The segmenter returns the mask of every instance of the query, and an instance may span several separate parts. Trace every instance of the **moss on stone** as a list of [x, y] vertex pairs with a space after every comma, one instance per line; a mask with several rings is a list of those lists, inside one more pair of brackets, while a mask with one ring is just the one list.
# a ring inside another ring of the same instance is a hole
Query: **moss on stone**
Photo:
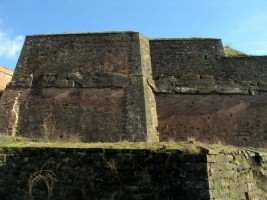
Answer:
[[108, 149], [123, 149], [127, 150], [132, 149], [159, 151], [169, 151], [173, 150], [183, 152], [181, 153], [196, 154], [202, 153], [207, 154], [215, 154], [224, 153], [228, 154], [232, 152], [236, 152], [244, 150], [253, 152], [258, 153], [261, 155], [266, 155], [267, 149], [244, 148], [240, 148], [232, 146], [223, 145], [217, 144], [205, 144], [198, 141], [192, 140], [177, 142], [172, 141], [168, 142], [125, 142], [103, 143], [100, 142], [96, 143], [70, 142], [59, 141], [57, 142], [47, 142], [31, 141], [27, 138], [19, 137], [5, 136], [1, 135], [0, 138], [0, 149], [3, 148], [69, 148]]

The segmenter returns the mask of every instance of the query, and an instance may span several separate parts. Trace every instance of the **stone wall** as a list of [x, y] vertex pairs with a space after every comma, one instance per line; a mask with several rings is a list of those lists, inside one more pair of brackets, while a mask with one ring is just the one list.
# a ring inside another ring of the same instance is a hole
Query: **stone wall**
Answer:
[[[19, 135], [32, 138], [67, 139], [73, 136], [85, 142], [96, 142], [107, 141], [112, 142], [125, 140], [130, 141], [158, 141], [156, 111], [154, 96], [148, 84], [147, 79], [151, 79], [151, 65], [148, 39], [135, 32], [121, 32], [119, 33], [83, 34], [43, 35], [27, 37], [12, 81], [2, 98], [0, 106], [0, 114], [3, 119], [0, 123], [0, 132], [12, 135]], [[146, 112], [148, 103], [155, 107], [150, 112]]]
[[219, 60], [219, 64], [221, 69], [221, 73], [217, 75], [216, 79], [220, 80], [235, 81], [240, 82], [249, 81], [254, 84], [258, 82], [257, 86], [262, 87], [262, 91], [266, 91], [265, 89], [266, 85], [267, 65], [267, 56], [246, 56], [244, 57], [238, 57], [222, 58]]
[[1, 148], [0, 163], [0, 198], [4, 200], [18, 199], [25, 200], [31, 197], [35, 199], [47, 199], [48, 195], [51, 199], [157, 199], [237, 199], [241, 200], [254, 199], [265, 199], [267, 194], [266, 187], [267, 189], [267, 159], [266, 155], [244, 150], [231, 150], [203, 149], [202, 153], [197, 154], [187, 153], [177, 150], [138, 150], [94, 149], [33, 148]]
[[68, 140], [74, 137], [85, 142], [148, 141], [185, 140], [191, 137], [206, 143], [221, 143], [242, 146], [267, 147], [267, 113], [266, 109], [267, 95], [267, 56], [261, 56], [225, 57], [221, 40], [197, 38], [189, 39], [149, 39], [136, 32], [112, 32], [104, 33], [41, 35], [27, 37], [12, 80], [0, 100], [0, 134], [17, 135], [33, 138], [60, 139]]
[[150, 40], [151, 54], [154, 83], [154, 90], [156, 98], [160, 138], [161, 141], [175, 140], [178, 141], [187, 139], [193, 137], [200, 141], [208, 143], [218, 143], [229, 144], [239, 146], [246, 146], [267, 147], [267, 112], [265, 108], [267, 99], [266, 93], [267, 79], [267, 56], [224, 57], [223, 48], [220, 40], [202, 39], [166, 39], [164, 40]]
[[240, 150], [230, 151], [224, 150], [219, 152], [217, 151], [210, 151], [207, 157], [207, 163], [209, 178], [210, 199], [236, 199], [240, 200], [255, 199], [261, 199], [263, 200], [267, 198], [267, 154], [255, 152]]
[[172, 76], [176, 77], [182, 75], [188, 74], [193, 75], [201, 74], [212, 75], [217, 68], [217, 60], [224, 55], [223, 47], [220, 39], [208, 39], [194, 38], [192, 39], [154, 39], [150, 40], [151, 54], [153, 74], [154, 79], [160, 76]]
[[266, 101], [267, 97], [265, 92], [264, 94], [255, 96], [247, 95], [189, 95], [167, 94], [161, 94], [156, 96], [159, 125], [160, 139], [161, 141], [176, 140], [186, 140], [191, 137], [195, 138], [197, 140], [208, 143], [214, 143], [227, 144], [239, 146], [266, 146], [267, 134], [266, 135], [267, 113]]
[[[17, 149], [1, 149], [0, 184], [0, 196], [1, 200], [29, 199], [31, 195], [29, 189], [31, 189], [32, 196], [36, 199], [47, 199], [48, 193], [51, 194], [50, 199], [65, 199], [69, 200], [94, 199], [132, 199], [178, 199], [209, 199], [207, 176], [206, 155], [192, 155], [174, 151], [166, 152], [156, 152], [148, 150], [119, 150], [97, 149], [59, 149], [19, 148]], [[48, 180], [48, 187], [44, 181]]]

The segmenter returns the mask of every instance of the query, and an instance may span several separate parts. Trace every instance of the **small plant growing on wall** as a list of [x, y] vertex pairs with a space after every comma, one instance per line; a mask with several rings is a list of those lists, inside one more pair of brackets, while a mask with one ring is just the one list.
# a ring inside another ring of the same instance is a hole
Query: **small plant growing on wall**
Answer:
[[33, 199], [39, 199], [34, 197], [41, 196], [46, 196], [47, 200], [50, 200], [52, 195], [54, 184], [57, 181], [56, 176], [51, 170], [47, 170], [43, 169], [44, 165], [40, 170], [32, 174], [31, 175], [28, 182], [29, 190], [29, 194], [32, 200]]
[[55, 116], [51, 113], [46, 114], [44, 117], [43, 126], [43, 136], [38, 140], [45, 142], [69, 142], [76, 143], [81, 142], [82, 138], [78, 133], [73, 132], [69, 131], [67, 127], [64, 127], [59, 130], [58, 129], [56, 126], [56, 123]]
[[118, 173], [116, 160], [112, 159], [110, 160], [107, 162], [106, 161], [106, 166], [111, 172], [117, 176], [118, 176]]

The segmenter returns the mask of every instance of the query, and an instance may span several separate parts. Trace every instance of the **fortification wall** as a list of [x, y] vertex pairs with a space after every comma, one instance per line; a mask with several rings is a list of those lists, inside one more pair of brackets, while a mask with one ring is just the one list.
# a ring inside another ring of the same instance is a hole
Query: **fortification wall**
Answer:
[[267, 147], [267, 111], [266, 107], [267, 77], [267, 56], [224, 57], [222, 42], [217, 39], [149, 39], [135, 32], [113, 32], [105, 33], [42, 35], [27, 37], [13, 78], [3, 95], [0, 104], [0, 134], [19, 135], [34, 138], [59, 139], [73, 137], [86, 142], [145, 141], [185, 140], [190, 137], [194, 137], [198, 140], [205, 142], [214, 143], [218, 142], [240, 146], [248, 146]]
[[224, 57], [223, 49], [219, 40], [153, 40], [150, 42], [151, 48], [151, 54], [153, 69], [153, 76], [155, 80], [155, 85], [154, 89], [156, 97], [160, 139], [162, 141], [174, 140], [178, 141], [193, 137], [203, 142], [228, 144], [240, 146], [267, 146], [266, 123], [267, 118], [266, 104], [267, 56], [257, 56], [235, 57], [230, 58]]
[[255, 83], [259, 82], [259, 87], [263, 86], [266, 81], [267, 73], [267, 56], [246, 56], [244, 57], [238, 57], [222, 58], [219, 63], [221, 70], [221, 74], [215, 79], [222, 80], [241, 82], [246, 81], [256, 84]]
[[146, 81], [149, 77], [147, 71], [151, 70], [150, 55], [141, 59], [141, 52], [149, 48], [147, 39], [134, 32], [124, 32], [122, 33], [84, 34], [72, 35], [44, 35], [27, 37], [12, 81], [4, 95], [0, 109], [4, 120], [0, 122], [1, 132], [8, 130], [9, 134], [30, 137], [47, 137], [51, 139], [69, 138], [73, 136], [79, 138], [83, 141], [97, 142], [106, 141], [119, 141], [123, 140], [134, 141], [159, 141], [156, 129], [157, 121], [147, 123], [147, 119], [155, 118], [156, 110], [146, 114], [146, 100], [155, 103], [153, 93], [144, 92], [150, 89]]
[[156, 96], [157, 108], [159, 124], [160, 141], [177, 140], [175, 141], [186, 140], [189, 138], [194, 138], [199, 141], [207, 143], [228, 144], [238, 146], [247, 146], [266, 147], [266, 126], [267, 112], [266, 101], [267, 95], [265, 92], [264, 94], [255, 96], [247, 95], [218, 95], [214, 94], [208, 95], [192, 95], [170, 94], [162, 94]]
[[210, 150], [205, 153], [195, 154], [182, 152], [178, 150], [163, 150], [155, 151], [147, 150], [91, 149], [71, 148], [67, 149], [61, 148], [0, 148], [0, 198], [3, 199], [56, 199], [133, 199], [220, 199], [265, 199], [267, 194], [266, 187], [267, 170], [266, 172], [266, 156], [247, 151], [236, 151], [232, 150], [218, 151]]
[[267, 196], [267, 181], [267, 173], [266, 166], [267, 162], [267, 157], [265, 153], [256, 152], [244, 150], [230, 150], [228, 149], [220, 150], [212, 149], [207, 155], [207, 166], [208, 176], [210, 195], [210, 199], [265, 199]]
[[156, 78], [160, 76], [172, 76], [177, 77], [188, 74], [191, 75], [199, 74], [208, 75], [212, 75], [217, 69], [217, 60], [224, 55], [223, 47], [220, 39], [156, 39], [152, 39], [150, 42], [152, 65], [153, 73], [153, 77]]
[[97, 33], [75, 34], [42, 35], [30, 36], [27, 37], [14, 75], [14, 80], [16, 84], [20, 79], [18, 77], [25, 75], [35, 74], [35, 78], [47, 73], [54, 73], [58, 74], [65, 73], [87, 73], [91, 74], [106, 73], [118, 73], [124, 75], [141, 73], [139, 52], [137, 53], [138, 48], [139, 34], [135, 32], [115, 32], [113, 33]]

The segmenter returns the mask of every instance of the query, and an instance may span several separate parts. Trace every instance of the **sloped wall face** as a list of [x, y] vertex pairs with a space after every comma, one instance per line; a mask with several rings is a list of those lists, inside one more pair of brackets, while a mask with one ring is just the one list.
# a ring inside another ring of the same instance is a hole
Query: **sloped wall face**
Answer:
[[[145, 101], [144, 88], [148, 87], [147, 78], [141, 58], [140, 51], [148, 44], [141, 45], [139, 33], [129, 32], [124, 33], [108, 33], [96, 34], [31, 36], [27, 38], [11, 84], [7, 91], [7, 99], [2, 100], [2, 114], [3, 121], [9, 121], [10, 126], [2, 125], [1, 131], [11, 134], [32, 137], [41, 137], [47, 139], [62, 139], [71, 140], [76, 139], [87, 142], [113, 142], [122, 140], [139, 141], [149, 141], [147, 133]], [[7, 102], [14, 106], [7, 106], [3, 102]], [[147, 67], [151, 67], [150, 58]], [[150, 131], [152, 135], [156, 131]], [[158, 136], [152, 138], [157, 140]], [[17, 99], [16, 104], [13, 99]]]
[[[155, 41], [151, 40], [151, 55], [153, 67], [153, 74], [155, 81], [155, 87], [160, 138], [161, 141], [175, 140], [186, 140], [191, 137], [195, 138], [200, 141], [210, 143], [220, 143], [241, 146], [256, 146], [267, 147], [267, 116], [266, 105], [267, 57], [243, 57], [225, 58], [221, 52], [222, 48], [219, 43], [209, 44], [208, 41], [203, 40], [200, 47], [187, 45], [185, 41], [182, 46], [176, 41]], [[203, 57], [204, 51], [208, 58]], [[190, 49], [194, 47], [194, 51]], [[198, 44], [196, 40], [195, 45]]]

